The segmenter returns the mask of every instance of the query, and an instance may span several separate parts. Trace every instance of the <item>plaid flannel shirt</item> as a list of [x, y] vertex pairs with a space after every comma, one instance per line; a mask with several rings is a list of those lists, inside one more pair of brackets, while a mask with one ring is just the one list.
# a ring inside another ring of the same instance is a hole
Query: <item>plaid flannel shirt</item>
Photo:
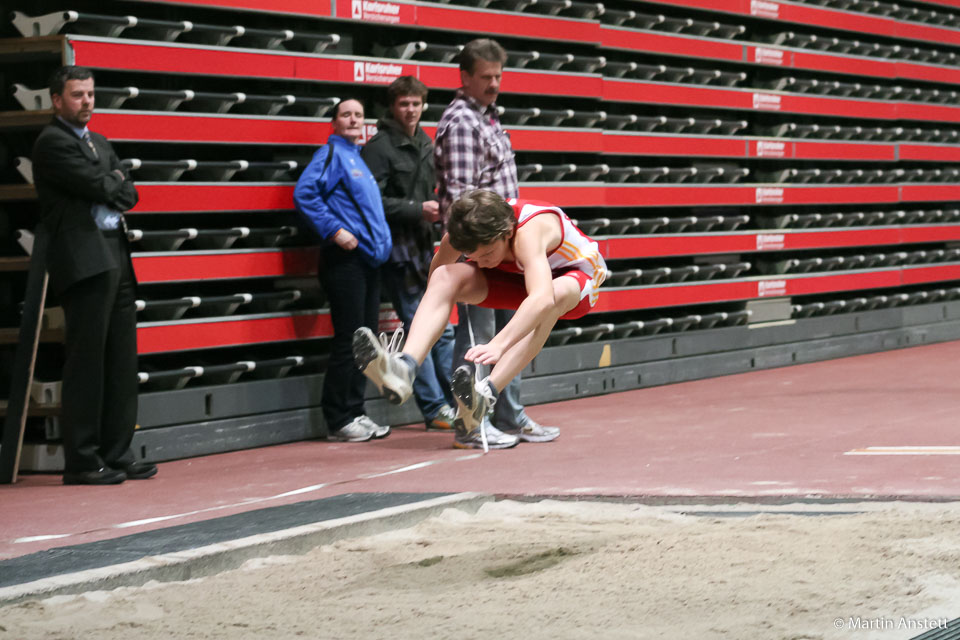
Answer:
[[448, 217], [449, 208], [453, 202], [466, 192], [478, 188], [491, 190], [506, 199], [518, 197], [518, 183], [516, 163], [509, 136], [501, 127], [495, 104], [484, 107], [460, 89], [445, 110], [437, 127], [434, 156], [437, 175], [440, 210], [444, 220]]

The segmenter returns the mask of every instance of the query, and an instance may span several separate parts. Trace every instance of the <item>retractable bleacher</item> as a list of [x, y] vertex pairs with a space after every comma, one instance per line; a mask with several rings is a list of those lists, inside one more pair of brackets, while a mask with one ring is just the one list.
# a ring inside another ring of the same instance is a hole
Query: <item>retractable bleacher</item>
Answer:
[[[600, 243], [611, 272], [595, 311], [579, 321], [560, 323], [527, 373], [523, 400], [537, 403], [960, 337], [960, 8], [936, 2], [686, 0], [373, 2], [342, 0], [154, 0], [11, 3], [0, 51], [6, 70], [0, 133], [9, 150], [0, 187], [0, 299], [5, 301], [0, 337], [12, 335], [27, 257], [14, 234], [33, 225], [36, 208], [29, 157], [30, 142], [51, 112], [43, 80], [62, 59], [95, 68], [98, 106], [92, 127], [111, 139], [137, 181], [142, 201], [129, 215], [135, 268], [141, 284], [138, 301], [141, 402], [138, 454], [160, 460], [323, 435], [318, 398], [331, 328], [317, 281], [317, 243], [292, 210], [295, 179], [328, 133], [330, 109], [341, 99], [358, 95], [368, 104], [367, 138], [384, 110], [384, 87], [398, 75], [416, 74], [432, 89], [423, 125], [430, 135], [459, 82], [455, 57], [466, 40], [495, 36], [509, 52], [499, 112], [516, 151], [523, 197], [557, 203]], [[55, 311], [41, 347], [37, 378], [54, 390], [61, 356]], [[55, 390], [33, 412], [31, 441], [57, 441]], [[395, 408], [371, 396], [373, 418], [395, 424], [418, 420], [413, 407]], [[396, 316], [384, 305], [381, 327], [396, 327]]]

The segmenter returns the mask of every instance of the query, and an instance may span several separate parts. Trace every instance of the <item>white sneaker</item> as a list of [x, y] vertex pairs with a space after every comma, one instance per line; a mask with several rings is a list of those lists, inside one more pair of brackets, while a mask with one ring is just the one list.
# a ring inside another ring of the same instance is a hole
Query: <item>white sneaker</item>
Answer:
[[451, 378], [451, 389], [458, 405], [457, 418], [455, 422], [455, 427], [467, 434], [478, 432], [484, 418], [494, 407], [496, 400], [491, 391], [488, 382], [488, 377], [476, 382], [473, 368], [463, 364], [455, 370]]
[[455, 437], [453, 447], [459, 449], [483, 449], [483, 438], [481, 428], [485, 432], [487, 447], [491, 449], [507, 449], [516, 446], [519, 442], [519, 438], [514, 435], [507, 434], [497, 429], [487, 420], [483, 420], [480, 427], [472, 431], [466, 431], [461, 420], [457, 418], [454, 422]]
[[390, 403], [400, 405], [412, 395], [415, 370], [399, 354], [400, 343], [403, 337], [403, 329], [398, 329], [388, 341], [386, 334], [381, 333], [379, 340], [369, 328], [361, 327], [354, 332], [352, 347], [356, 365], [377, 387]]
[[367, 425], [364, 419], [367, 417], [362, 415], [357, 417], [336, 431], [330, 432], [327, 437], [327, 440], [345, 442], [363, 442], [371, 440], [375, 435], [374, 431]]
[[367, 415], [361, 415], [360, 418], [372, 433], [374, 438], [379, 439], [387, 437], [391, 431], [391, 427], [388, 425], [380, 425], [375, 422]]
[[503, 433], [517, 436], [522, 442], [536, 443], [549, 442], [554, 440], [560, 436], [560, 429], [557, 427], [544, 426], [529, 418], [528, 421], [519, 429], [504, 429]]
[[453, 423], [456, 417], [456, 411], [448, 405], [444, 405], [437, 414], [437, 415], [430, 419], [425, 421], [426, 431], [445, 431], [450, 432], [453, 428]]

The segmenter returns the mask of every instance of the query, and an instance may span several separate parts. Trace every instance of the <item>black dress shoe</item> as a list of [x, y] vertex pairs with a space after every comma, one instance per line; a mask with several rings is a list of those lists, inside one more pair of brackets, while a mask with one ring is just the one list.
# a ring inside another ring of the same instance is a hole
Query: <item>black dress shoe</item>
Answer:
[[68, 485], [106, 485], [119, 484], [123, 482], [127, 479], [127, 475], [121, 470], [117, 470], [106, 467], [94, 471], [72, 472], [65, 472], [63, 475], [63, 484]]
[[124, 472], [127, 479], [147, 479], [157, 474], [158, 470], [157, 466], [155, 464], [140, 462], [135, 462], [119, 470]]

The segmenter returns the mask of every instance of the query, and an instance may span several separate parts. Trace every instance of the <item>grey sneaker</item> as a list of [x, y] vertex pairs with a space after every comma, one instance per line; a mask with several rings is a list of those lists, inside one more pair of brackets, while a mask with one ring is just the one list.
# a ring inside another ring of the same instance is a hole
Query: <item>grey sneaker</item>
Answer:
[[555, 440], [560, 434], [560, 429], [556, 427], [551, 427], [543, 426], [529, 418], [528, 422], [519, 429], [507, 429], [503, 430], [504, 433], [516, 436], [523, 442], [538, 443], [549, 442]]
[[380, 425], [375, 422], [367, 415], [361, 415], [359, 418], [372, 433], [374, 438], [379, 439], [387, 437], [391, 431], [391, 427], [388, 425]]
[[364, 375], [374, 383], [389, 402], [399, 405], [406, 401], [412, 393], [415, 370], [399, 354], [399, 343], [402, 339], [403, 333], [402, 329], [398, 329], [388, 341], [386, 334], [381, 334], [379, 340], [369, 328], [361, 327], [355, 331], [352, 345], [355, 362]]
[[425, 421], [425, 426], [428, 431], [451, 431], [453, 428], [453, 423], [456, 416], [456, 411], [448, 405], [444, 405], [437, 414], [437, 415], [430, 419]]
[[461, 422], [465, 433], [472, 433], [478, 430], [482, 421], [493, 408], [496, 401], [489, 387], [488, 378], [479, 381], [475, 381], [474, 369], [467, 365], [462, 365], [455, 370], [451, 379], [451, 390], [459, 406], [457, 417]]
[[487, 420], [483, 420], [478, 428], [472, 431], [465, 429], [462, 419], [458, 418], [454, 422], [455, 437], [453, 447], [459, 449], [483, 449], [483, 441], [480, 430], [484, 429], [486, 436], [487, 444], [489, 449], [507, 449], [516, 446], [520, 439], [513, 435], [506, 434], [497, 429]]
[[326, 440], [345, 442], [363, 442], [371, 440], [374, 436], [374, 432], [367, 425], [364, 420], [365, 416], [360, 415], [336, 431], [329, 433]]

